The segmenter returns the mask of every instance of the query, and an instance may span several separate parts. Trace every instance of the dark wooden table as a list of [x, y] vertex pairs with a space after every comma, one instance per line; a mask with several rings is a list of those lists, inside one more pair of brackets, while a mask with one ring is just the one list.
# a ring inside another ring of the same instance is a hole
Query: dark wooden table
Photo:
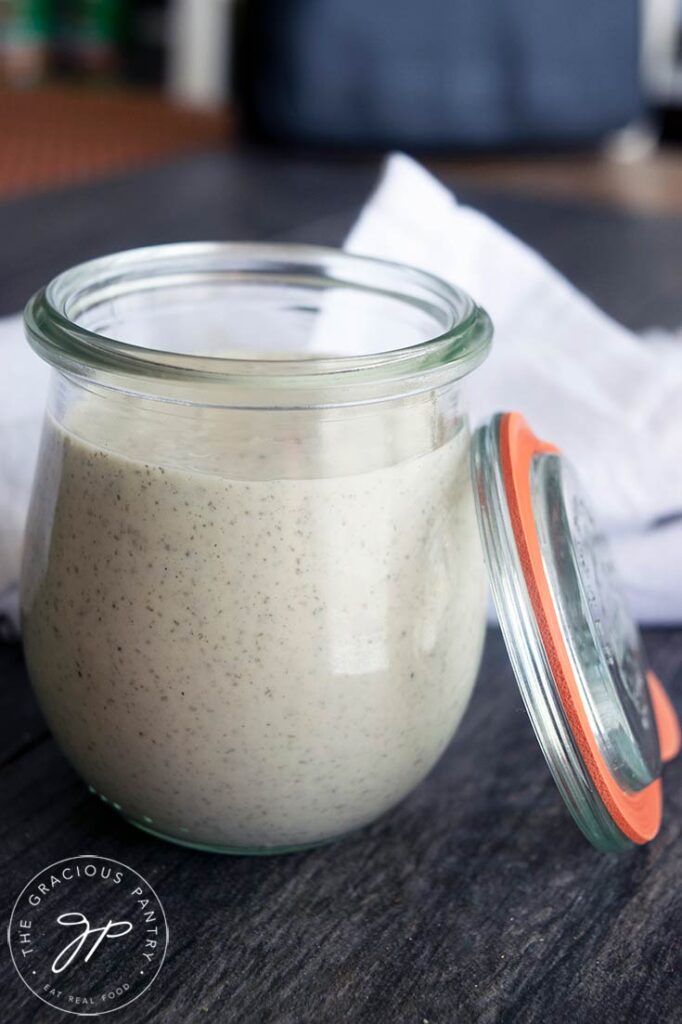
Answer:
[[[30, 692], [18, 644], [0, 645], [0, 806], [3, 922], [7, 922], [15, 897], [33, 874], [61, 858], [84, 853], [113, 857], [135, 868], [154, 885], [165, 906], [170, 928], [168, 957], [152, 989], [111, 1019], [124, 1024], [214, 1022], [310, 1024], [452, 1024], [462, 1022], [622, 1022], [667, 1024], [682, 1020], [682, 760], [666, 769], [666, 815], [662, 833], [651, 846], [614, 857], [592, 850], [571, 822], [545, 767], [518, 695], [499, 635], [492, 631], [471, 706], [454, 741], [428, 780], [397, 809], [369, 828], [336, 845], [293, 856], [253, 859], [206, 855], [163, 844], [126, 825], [86, 791], [53, 744]], [[372, 181], [377, 165], [295, 160], [247, 152], [196, 157], [103, 184], [0, 205], [0, 312], [12, 312], [37, 287], [65, 266], [94, 255], [134, 245], [198, 238], [292, 238], [338, 243]], [[467, 190], [462, 193], [540, 249], [609, 311], [634, 327], [682, 322], [679, 268], [682, 262], [682, 221]], [[39, 1024], [60, 1019], [60, 1013], [40, 1003], [20, 982], [6, 948], [0, 955], [0, 1020], [13, 1024]], [[646, 634], [652, 664], [682, 707], [682, 630], [655, 630]]]

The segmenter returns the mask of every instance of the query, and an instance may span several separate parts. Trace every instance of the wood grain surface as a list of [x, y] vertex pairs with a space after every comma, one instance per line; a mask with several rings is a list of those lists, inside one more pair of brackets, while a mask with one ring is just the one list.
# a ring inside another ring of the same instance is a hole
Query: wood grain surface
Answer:
[[0, 197], [8, 198], [69, 184], [91, 181], [119, 171], [157, 164], [171, 156], [225, 146], [233, 133], [234, 118], [227, 110], [208, 113], [180, 107], [152, 91], [111, 88], [92, 88], [54, 83], [37, 87], [18, 89], [0, 85]]
[[[83, 787], [50, 738], [30, 692], [18, 645], [0, 645], [0, 911], [6, 924], [15, 898], [33, 874], [60, 858], [88, 852], [122, 860], [148, 879], [164, 903], [170, 930], [168, 957], [152, 989], [134, 1004], [107, 1018], [122, 1024], [192, 1024], [196, 1022], [279, 1024], [435, 1024], [561, 1022], [612, 1024], [682, 1021], [682, 760], [665, 769], [666, 817], [661, 835], [648, 847], [616, 856], [594, 852], [572, 823], [548, 774], [514, 683], [500, 635], [491, 630], [475, 694], [460, 730], [434, 772], [406, 801], [375, 824], [339, 843], [303, 854], [272, 858], [231, 858], [202, 854], [158, 842], [124, 823]], [[151, 171], [93, 186], [0, 205], [0, 312], [14, 311], [47, 278], [78, 259], [137, 244], [204, 237], [285, 237], [337, 243], [371, 183], [376, 167], [292, 160], [254, 153], [194, 157]], [[682, 323], [682, 299], [677, 282], [682, 248], [681, 221], [471, 191], [465, 194], [539, 248], [617, 317], [635, 326]], [[5, 945], [0, 954], [0, 1022], [41, 1024], [72, 1019], [40, 1003], [18, 980]], [[682, 630], [656, 630], [646, 634], [651, 662], [682, 709]]]

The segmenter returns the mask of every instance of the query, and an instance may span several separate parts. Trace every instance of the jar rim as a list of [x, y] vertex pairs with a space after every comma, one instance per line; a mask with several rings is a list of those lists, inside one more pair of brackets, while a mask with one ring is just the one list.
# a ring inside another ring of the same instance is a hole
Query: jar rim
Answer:
[[[184, 242], [137, 248], [95, 258], [64, 271], [30, 298], [23, 314], [28, 341], [40, 356], [58, 370], [108, 386], [152, 394], [181, 386], [275, 389], [287, 388], [324, 389], [422, 379], [447, 370], [448, 381], [466, 376], [486, 358], [492, 338], [492, 325], [486, 312], [464, 291], [427, 272], [405, 264], [351, 254], [338, 249], [306, 244], [233, 242]], [[260, 356], [221, 356], [168, 351], [117, 340], [78, 324], [77, 317], [99, 293], [109, 298], [169, 281], [175, 286], [215, 279], [217, 274], [226, 282], [252, 280], [275, 281], [323, 288], [341, 286], [403, 301], [440, 319], [440, 332], [403, 348], [388, 349], [366, 354], [298, 356], [273, 359]]]

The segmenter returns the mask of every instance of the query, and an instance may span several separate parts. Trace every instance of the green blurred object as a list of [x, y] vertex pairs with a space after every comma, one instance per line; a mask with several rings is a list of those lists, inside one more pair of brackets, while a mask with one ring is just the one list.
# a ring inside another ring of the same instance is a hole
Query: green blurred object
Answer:
[[54, 70], [106, 81], [119, 79], [124, 44], [129, 40], [133, 5], [131, 0], [0, 0], [0, 79], [19, 86], [36, 84]]
[[5, 44], [15, 42], [19, 43], [49, 40], [54, 24], [54, 0], [6, 0], [5, 4], [0, 6], [4, 26], [3, 35]]
[[49, 69], [51, 41], [54, 31], [55, 0], [0, 0], [0, 81], [19, 86], [35, 85], [46, 77]]
[[130, 12], [128, 0], [71, 0], [63, 5], [64, 15], [64, 25], [68, 33], [74, 35], [80, 43], [94, 42], [99, 43], [119, 43], [125, 35]]

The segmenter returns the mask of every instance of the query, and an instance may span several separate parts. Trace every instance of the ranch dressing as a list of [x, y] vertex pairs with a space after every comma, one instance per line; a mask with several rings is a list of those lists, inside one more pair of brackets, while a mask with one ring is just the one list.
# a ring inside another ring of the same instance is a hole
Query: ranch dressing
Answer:
[[64, 425], [48, 414], [26, 545], [23, 594], [23, 628], [32, 681], [52, 731], [73, 765], [97, 792], [139, 825], [181, 841], [237, 849], [296, 847], [336, 836], [369, 822], [402, 798], [429, 772], [451, 738], [465, 710], [479, 665], [485, 618], [484, 574], [468, 466], [469, 437], [465, 425], [434, 449], [368, 471], [281, 480], [265, 459], [254, 470], [226, 454], [223, 465], [206, 473], [172, 465], [172, 457], [149, 461], [124, 417], [100, 424], [101, 443], [91, 442], [93, 409], [84, 402], [74, 404]]

